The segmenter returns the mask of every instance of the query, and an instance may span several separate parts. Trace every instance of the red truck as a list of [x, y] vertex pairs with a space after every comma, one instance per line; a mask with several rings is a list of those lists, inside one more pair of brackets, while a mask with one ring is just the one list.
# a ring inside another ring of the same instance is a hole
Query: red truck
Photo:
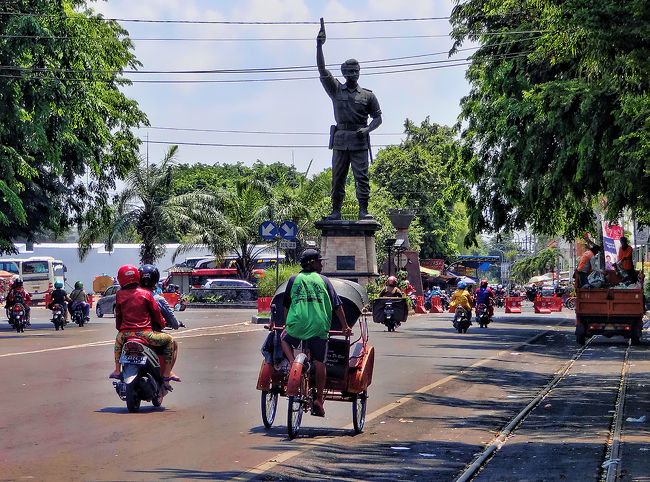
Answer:
[[638, 344], [642, 335], [644, 308], [643, 289], [611, 289], [577, 289], [575, 312], [576, 316], [576, 340], [578, 344], [584, 345], [587, 337], [600, 334], [609, 337], [617, 335], [632, 339], [632, 344]]

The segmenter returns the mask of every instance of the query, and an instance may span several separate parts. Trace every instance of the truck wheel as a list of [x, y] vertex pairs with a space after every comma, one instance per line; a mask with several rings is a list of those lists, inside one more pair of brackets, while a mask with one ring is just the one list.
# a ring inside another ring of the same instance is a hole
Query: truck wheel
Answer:
[[633, 345], [638, 345], [641, 343], [642, 329], [642, 323], [640, 322], [636, 322], [632, 328], [631, 341]]

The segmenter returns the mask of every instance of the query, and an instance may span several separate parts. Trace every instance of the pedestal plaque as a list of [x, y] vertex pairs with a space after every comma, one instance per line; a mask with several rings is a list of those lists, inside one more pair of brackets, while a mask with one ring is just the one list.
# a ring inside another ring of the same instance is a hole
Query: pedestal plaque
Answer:
[[322, 220], [315, 223], [316, 228], [322, 232], [321, 253], [324, 257], [322, 274], [329, 277], [342, 278], [357, 282], [363, 286], [378, 276], [376, 252], [374, 234], [382, 227], [376, 220]]

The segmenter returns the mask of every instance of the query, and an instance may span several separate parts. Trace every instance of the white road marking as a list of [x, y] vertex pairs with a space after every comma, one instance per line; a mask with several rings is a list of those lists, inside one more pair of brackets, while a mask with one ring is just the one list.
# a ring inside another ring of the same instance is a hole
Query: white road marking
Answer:
[[[174, 339], [192, 338], [206, 336], [222, 335], [244, 333], [254, 331], [260, 331], [263, 327], [260, 325], [251, 325], [250, 322], [242, 322], [240, 323], [187, 329], [174, 335]], [[1, 354], [0, 358], [12, 356], [17, 356], [75, 349], [111, 345], [115, 343], [115, 339], [72, 345], [29, 351]], [[238, 327], [245, 329], [234, 329]]]

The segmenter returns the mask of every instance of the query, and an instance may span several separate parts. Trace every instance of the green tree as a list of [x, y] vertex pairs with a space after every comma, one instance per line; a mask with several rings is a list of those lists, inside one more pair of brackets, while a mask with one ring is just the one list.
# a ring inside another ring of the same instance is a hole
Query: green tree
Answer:
[[249, 180], [237, 182], [234, 190], [223, 189], [190, 193], [175, 197], [173, 204], [173, 211], [180, 230], [184, 233], [180, 246], [173, 257], [198, 246], [206, 246], [219, 261], [228, 254], [236, 253], [237, 257], [235, 261], [239, 277], [243, 279], [250, 279], [256, 258], [263, 249], [258, 245], [261, 241], [258, 230], [261, 223], [267, 220], [273, 219], [273, 214], [277, 209], [272, 190], [268, 184], [261, 181]]
[[456, 51], [466, 39], [480, 43], [466, 74], [472, 89], [462, 101], [463, 155], [465, 161], [455, 173], [458, 180], [467, 179], [465, 194], [470, 211], [470, 241], [480, 232], [523, 229], [528, 223], [535, 232], [574, 238], [593, 227], [593, 206], [604, 197], [607, 201], [609, 219], [617, 218], [626, 207], [632, 209], [640, 220], [650, 221], [650, 198], [647, 193], [650, 177], [650, 62], [650, 9], [647, 2], [607, 0], [459, 0], [451, 18]]
[[[100, 240], [106, 243], [107, 249], [111, 250], [115, 241], [134, 232], [141, 243], [140, 256], [141, 264], [153, 264], [164, 251], [164, 243], [168, 241], [176, 211], [171, 199], [171, 188], [173, 177], [173, 162], [179, 146], [171, 146], [160, 165], [147, 165], [143, 162], [129, 173], [124, 190], [114, 198], [114, 209], [107, 221], [99, 220], [90, 224], [80, 231], [79, 246], [79, 255], [82, 260], [89, 252], [92, 243]], [[197, 196], [192, 193], [183, 198], [186, 203]]]
[[454, 211], [455, 195], [448, 173], [450, 168], [456, 160], [457, 150], [452, 128], [431, 124], [427, 117], [419, 126], [407, 119], [405, 123], [406, 140], [398, 146], [392, 146], [381, 150], [370, 170], [371, 178], [375, 185], [381, 186], [399, 203], [398, 207], [413, 209], [417, 212], [418, 222], [423, 231], [420, 249], [421, 258], [435, 258], [457, 253], [459, 248], [455, 240], [459, 229], [464, 229], [456, 222], [461, 210]]
[[[132, 52], [133, 46], [126, 31], [116, 22], [107, 20], [89, 10], [79, 11], [87, 2], [80, 0], [41, 1], [31, 0], [3, 2], [0, 26], [0, 191], [0, 252], [13, 251], [12, 241], [18, 238], [33, 240], [39, 231], [48, 230], [58, 235], [76, 222], [109, 216], [108, 193], [115, 188], [115, 180], [123, 178], [137, 163], [138, 140], [131, 131], [132, 127], [147, 124], [147, 120], [134, 101], [127, 99], [118, 89], [129, 82], [120, 75], [125, 67], [135, 69], [140, 65]], [[87, 41], [98, 37], [101, 41]]]

